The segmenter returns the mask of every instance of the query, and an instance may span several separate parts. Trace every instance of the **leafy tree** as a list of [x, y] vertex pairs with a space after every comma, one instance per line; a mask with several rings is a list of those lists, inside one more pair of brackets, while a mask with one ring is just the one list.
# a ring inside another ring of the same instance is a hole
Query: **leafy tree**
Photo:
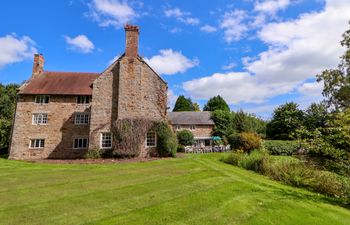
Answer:
[[230, 109], [228, 105], [224, 99], [219, 95], [214, 97], [210, 99], [209, 99], [205, 106], [204, 105], [203, 111], [213, 111], [217, 110], [230, 111]]
[[201, 111], [200, 108], [199, 104], [195, 102], [194, 104], [193, 102], [194, 111], [198, 112]]
[[328, 116], [327, 108], [326, 108], [325, 104], [321, 103], [317, 104], [318, 103], [313, 103], [306, 109], [305, 114], [305, 125], [306, 129], [310, 131], [314, 131], [316, 128], [325, 127], [326, 125], [327, 120]]
[[0, 84], [0, 149], [5, 149], [9, 146], [12, 122], [15, 109], [17, 90], [19, 86], [16, 84], [10, 84], [6, 85]]
[[195, 111], [195, 109], [191, 99], [190, 98], [186, 98], [182, 95], [180, 95], [177, 100], [174, 107], [173, 112], [186, 111]]
[[274, 111], [272, 120], [267, 124], [266, 133], [268, 137], [273, 139], [288, 140], [294, 139], [296, 134], [297, 130], [303, 127], [304, 115], [303, 111], [298, 108], [298, 104], [291, 102], [280, 106], [276, 109]]
[[215, 125], [213, 130], [213, 134], [214, 136], [227, 137], [232, 133], [234, 132], [233, 123], [233, 116], [234, 116], [232, 112], [225, 110], [218, 110], [211, 112], [211, 119], [214, 121]]
[[323, 71], [321, 74], [317, 75], [317, 82], [323, 82], [324, 88], [322, 93], [326, 100], [328, 106], [336, 111], [341, 111], [350, 107], [350, 46], [350, 29], [343, 34], [343, 39], [340, 44], [347, 49], [343, 56], [341, 57], [341, 61], [337, 69], [331, 69]]
[[235, 113], [234, 112], [233, 123], [235, 131], [239, 133], [244, 132], [254, 132], [262, 136], [263, 137], [265, 137], [266, 133], [266, 122], [252, 114], [247, 113], [242, 110], [240, 110]]
[[191, 146], [194, 142], [194, 137], [192, 132], [188, 130], [180, 130], [182, 131], [178, 131], [177, 134], [178, 143], [182, 145], [183, 146]]

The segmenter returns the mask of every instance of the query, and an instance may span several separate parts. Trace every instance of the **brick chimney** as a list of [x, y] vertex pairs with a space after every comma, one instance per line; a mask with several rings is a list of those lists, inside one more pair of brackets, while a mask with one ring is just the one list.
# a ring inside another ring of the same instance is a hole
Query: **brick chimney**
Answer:
[[133, 58], [137, 57], [138, 53], [138, 46], [139, 32], [139, 28], [138, 26], [128, 25], [128, 24], [124, 27], [126, 34], [126, 46], [125, 53], [126, 57]]
[[34, 60], [32, 73], [32, 77], [34, 77], [42, 73], [43, 72], [44, 62], [45, 61], [43, 55], [41, 54], [34, 54]]

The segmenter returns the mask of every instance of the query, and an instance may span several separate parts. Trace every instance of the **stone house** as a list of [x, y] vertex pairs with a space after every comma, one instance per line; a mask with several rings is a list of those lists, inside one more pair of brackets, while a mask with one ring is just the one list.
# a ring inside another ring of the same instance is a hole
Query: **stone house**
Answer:
[[168, 115], [169, 120], [172, 125], [174, 132], [186, 129], [193, 133], [195, 142], [195, 146], [199, 147], [212, 146], [212, 132], [215, 125], [213, 121], [210, 117], [210, 112], [206, 111], [202, 112], [196, 112], [186, 111], [184, 112], [169, 112]]
[[[20, 87], [13, 125], [9, 159], [16, 159], [71, 158], [81, 157], [90, 149], [110, 149], [114, 146], [111, 131], [112, 123], [118, 119], [135, 118], [144, 118], [156, 121], [165, 121], [167, 117], [167, 84], [138, 54], [139, 27], [126, 24], [125, 28], [126, 36], [126, 44], [125, 53], [101, 73], [59, 72], [44, 71], [44, 57], [40, 54], [35, 54], [33, 69], [31, 78]], [[141, 156], [147, 156], [153, 151], [157, 144], [155, 132], [149, 131], [142, 145]]]

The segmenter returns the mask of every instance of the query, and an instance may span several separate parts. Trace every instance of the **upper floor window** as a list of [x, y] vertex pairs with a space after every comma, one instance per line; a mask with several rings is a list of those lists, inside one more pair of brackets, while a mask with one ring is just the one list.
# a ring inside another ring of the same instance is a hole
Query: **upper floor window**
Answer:
[[83, 113], [77, 113], [76, 112], [75, 117], [74, 123], [77, 124], [89, 124], [89, 114]]
[[195, 130], [196, 128], [196, 126], [194, 125], [190, 125], [190, 130]]
[[146, 147], [156, 147], [156, 132], [154, 131], [149, 131], [146, 135]]
[[40, 125], [47, 124], [48, 120], [48, 114], [46, 113], [34, 113], [32, 119], [32, 124], [35, 125]]
[[91, 96], [77, 96], [77, 104], [89, 104], [91, 100]]
[[33, 149], [37, 149], [44, 148], [45, 144], [45, 139], [31, 139], [30, 142], [30, 148]]
[[100, 146], [103, 150], [104, 149], [112, 148], [112, 137], [111, 133], [102, 133], [101, 136], [101, 142]]
[[88, 147], [88, 138], [76, 138], [75, 140], [74, 138], [73, 144], [73, 148], [76, 149], [87, 149]]
[[35, 98], [35, 103], [42, 104], [48, 104], [50, 100], [50, 96], [46, 95], [37, 95]]

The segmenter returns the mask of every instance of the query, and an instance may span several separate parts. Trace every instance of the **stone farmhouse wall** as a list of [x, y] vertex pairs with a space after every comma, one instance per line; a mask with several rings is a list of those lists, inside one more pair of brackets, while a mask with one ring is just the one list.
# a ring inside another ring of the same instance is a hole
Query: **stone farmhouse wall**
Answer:
[[[11, 159], [30, 159], [53, 158], [75, 158], [83, 156], [87, 150], [77, 149], [73, 149], [73, 140], [80, 137], [88, 138], [89, 134], [89, 125], [78, 125], [74, 124], [75, 113], [82, 112], [90, 114], [90, 105], [78, 105], [77, 103], [76, 96], [50, 96], [50, 102], [47, 104], [41, 104], [35, 103], [35, 95], [19, 95], [18, 99], [14, 125], [13, 129], [10, 156]], [[32, 125], [32, 117], [33, 113], [48, 113], [48, 123], [44, 125]], [[45, 147], [42, 149], [29, 149], [30, 139], [45, 139]]]
[[[212, 125], [195, 125], [195, 129], [193, 130], [191, 130], [189, 125], [181, 125], [181, 130], [184, 129], [186, 129], [192, 132], [195, 138], [204, 137], [210, 137], [212, 136], [211, 132], [212, 133], [214, 126]], [[175, 127], [176, 129], [176, 126], [172, 126], [174, 127], [174, 131], [176, 132]]]

